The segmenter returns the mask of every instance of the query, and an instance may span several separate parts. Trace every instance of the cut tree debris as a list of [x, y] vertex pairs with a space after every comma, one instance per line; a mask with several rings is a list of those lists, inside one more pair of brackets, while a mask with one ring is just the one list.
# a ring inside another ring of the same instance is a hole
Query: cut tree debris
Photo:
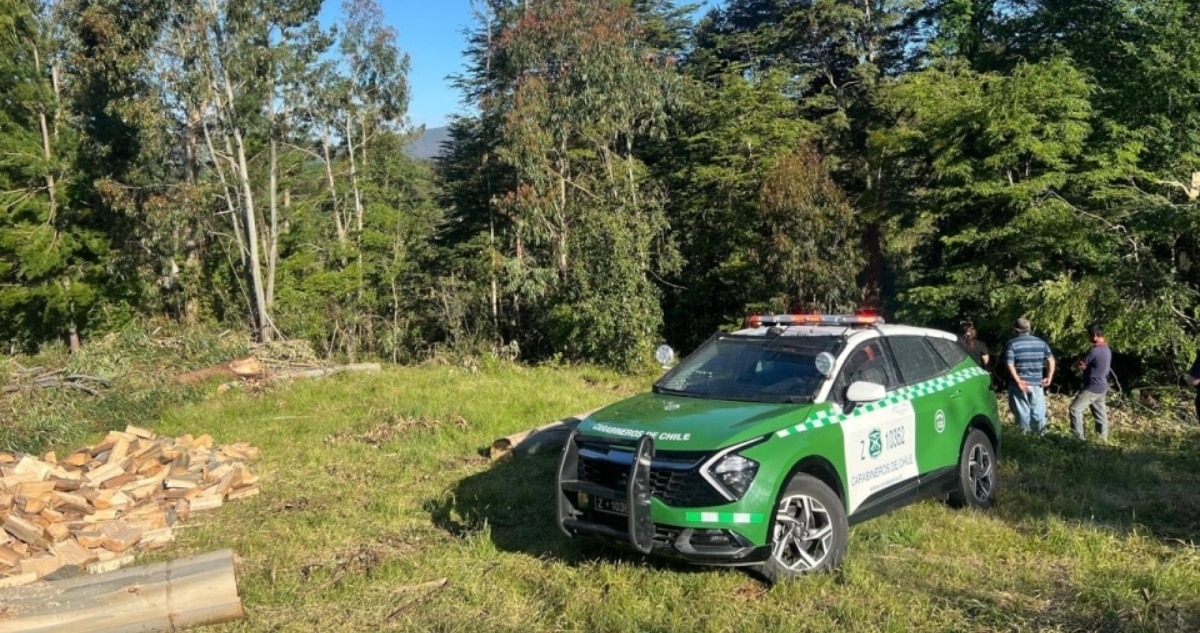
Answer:
[[110, 382], [106, 379], [98, 377], [80, 374], [69, 374], [63, 369], [49, 369], [42, 367], [25, 368], [18, 365], [16, 371], [11, 372], [12, 383], [0, 388], [0, 393], [7, 394], [35, 389], [64, 388], [75, 389], [93, 395], [99, 395], [99, 388], [109, 386]]
[[267, 358], [260, 358], [256, 353], [223, 363], [187, 372], [176, 377], [177, 381], [186, 384], [197, 384], [215, 377], [229, 379], [218, 386], [218, 391], [223, 392], [247, 382], [254, 383], [294, 379], [318, 377], [346, 372], [378, 372], [383, 367], [378, 363], [363, 363], [322, 367], [307, 361], [283, 361]]
[[135, 550], [159, 547], [173, 540], [173, 527], [192, 513], [219, 507], [225, 502], [247, 498], [259, 492], [258, 476], [252, 475], [245, 461], [257, 458], [260, 450], [243, 442], [215, 447], [211, 436], [157, 437], [152, 431], [129, 425], [124, 432], [112, 431], [97, 445], [81, 448], [60, 459], [52, 452], [37, 456], [0, 452], [0, 583], [41, 578], [69, 566], [94, 572], [116, 568]]

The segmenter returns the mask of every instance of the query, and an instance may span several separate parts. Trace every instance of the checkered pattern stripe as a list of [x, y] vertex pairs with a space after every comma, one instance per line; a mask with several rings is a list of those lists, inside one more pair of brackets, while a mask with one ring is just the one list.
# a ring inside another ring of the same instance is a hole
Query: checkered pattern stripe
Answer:
[[765, 523], [765, 515], [753, 513], [698, 512], [685, 512], [685, 520], [689, 523], [724, 524], [742, 525], [759, 524]]
[[986, 376], [988, 372], [977, 366], [962, 370], [927, 381], [896, 390], [881, 400], [856, 407], [848, 414], [840, 413], [831, 405], [817, 412], [811, 413], [805, 421], [794, 426], [779, 430], [775, 433], [780, 439], [815, 429], [837, 424], [847, 420], [924, 396], [939, 392], [979, 376]]

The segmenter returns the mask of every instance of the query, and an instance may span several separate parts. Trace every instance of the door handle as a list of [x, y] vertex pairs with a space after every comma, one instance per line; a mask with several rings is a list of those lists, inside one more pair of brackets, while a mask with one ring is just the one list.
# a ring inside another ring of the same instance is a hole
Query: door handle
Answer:
[[951, 394], [949, 396], [950, 399], [953, 399], [961, 397], [964, 393], [960, 390], [956, 390]]

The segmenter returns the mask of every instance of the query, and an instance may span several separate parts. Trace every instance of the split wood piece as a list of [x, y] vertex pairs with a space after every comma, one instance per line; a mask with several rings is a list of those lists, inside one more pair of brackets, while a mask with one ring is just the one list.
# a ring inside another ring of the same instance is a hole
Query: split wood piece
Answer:
[[24, 558], [21, 554], [10, 548], [5, 546], [0, 546], [0, 564], [10, 567], [19, 567], [20, 561]]
[[132, 425], [127, 425], [125, 432], [144, 439], [155, 439], [155, 433], [150, 430]]
[[20, 570], [22, 574], [35, 573], [38, 577], [42, 577], [52, 573], [64, 566], [64, 561], [58, 556], [47, 553], [46, 553], [23, 559], [20, 563]]
[[260, 493], [260, 489], [258, 484], [251, 484], [233, 490], [228, 493], [226, 497], [227, 501], [236, 501], [254, 496]]
[[75, 467], [80, 468], [87, 464], [91, 459], [90, 451], [84, 450], [73, 453], [64, 460], [63, 459], [63, 464]]
[[12, 513], [4, 520], [3, 529], [10, 534], [23, 542], [36, 547], [44, 549], [47, 545], [44, 535], [44, 530], [33, 523], [13, 513]]
[[111, 551], [120, 553], [126, 551], [140, 540], [144, 532], [143, 529], [135, 525], [125, 524], [122, 528], [109, 536], [102, 542], [101, 546]]
[[87, 548], [83, 547], [77, 540], [71, 539], [56, 544], [51, 547], [51, 551], [63, 561], [64, 565], [72, 565], [83, 567], [97, 560], [97, 556]]
[[0, 633], [56, 630], [89, 633], [125, 631], [168, 632], [241, 619], [244, 613], [237, 587], [233, 553], [230, 549], [93, 576], [85, 576], [50, 582], [37, 582], [8, 590], [5, 595], [6, 615], [0, 622]]
[[151, 548], [162, 547], [174, 541], [174, 530], [169, 527], [164, 527], [158, 529], [147, 531], [142, 536], [141, 544]]
[[223, 506], [223, 498], [218, 495], [205, 495], [198, 496], [190, 500], [189, 508], [193, 512], [199, 512], [217, 508]]

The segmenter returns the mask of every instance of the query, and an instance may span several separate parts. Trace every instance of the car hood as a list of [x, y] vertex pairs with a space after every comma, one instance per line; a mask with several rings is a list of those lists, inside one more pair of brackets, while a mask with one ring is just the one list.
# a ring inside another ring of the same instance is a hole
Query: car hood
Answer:
[[578, 427], [581, 434], [612, 439], [636, 440], [643, 435], [650, 435], [655, 441], [656, 450], [700, 451], [717, 449], [750, 440], [802, 422], [812, 408], [811, 404], [762, 403], [683, 397], [651, 393], [646, 393], [623, 400], [596, 411], [583, 420]]

